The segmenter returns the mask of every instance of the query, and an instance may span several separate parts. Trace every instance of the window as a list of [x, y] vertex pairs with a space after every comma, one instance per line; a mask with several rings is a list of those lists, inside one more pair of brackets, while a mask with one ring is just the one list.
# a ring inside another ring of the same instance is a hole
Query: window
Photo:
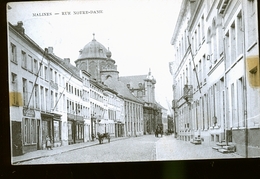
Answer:
[[60, 121], [53, 120], [55, 121], [53, 121], [54, 131], [54, 142], [60, 141], [61, 136], [60, 138], [61, 135], [60, 130]]
[[59, 73], [58, 77], [59, 76], [58, 80], [58, 84], [61, 86], [62, 85], [61, 76]]
[[40, 61], [39, 66], [39, 76], [42, 77], [43, 77], [42, 63]]
[[242, 47], [243, 43], [243, 37], [242, 39], [243, 35], [242, 27], [243, 29], [242, 22], [242, 14], [241, 10], [237, 16], [237, 34], [236, 36], [241, 38], [237, 38], [237, 56], [242, 54], [243, 52], [243, 45]]
[[40, 91], [41, 95], [40, 93], [41, 97], [41, 110], [45, 110], [45, 106], [44, 103], [45, 105], [44, 100], [44, 90], [43, 86], [40, 87]]
[[48, 71], [47, 73], [48, 69], [47, 66], [44, 66], [44, 70], [45, 80], [48, 80]]
[[37, 135], [37, 132], [36, 119], [24, 118], [23, 121], [23, 143], [26, 144], [34, 144], [38, 141], [36, 139]]
[[35, 84], [35, 91], [34, 89], [35, 93], [35, 105], [38, 110], [40, 108], [39, 99], [39, 89], [37, 84]]
[[22, 80], [23, 84], [23, 105], [26, 106], [28, 102], [27, 88], [27, 80], [23, 78]]
[[202, 16], [201, 23], [201, 29], [202, 39], [206, 38], [203, 36], [205, 36], [204, 27], [204, 16]]
[[24, 136], [23, 134], [24, 138], [24, 144], [30, 144], [30, 127], [29, 120], [30, 119], [26, 118], [24, 120]]
[[53, 91], [51, 91], [51, 97], [50, 95], [51, 99], [51, 109], [53, 109], [54, 105], [54, 98]]
[[17, 63], [17, 51], [16, 53], [17, 50], [15, 45], [11, 43], [11, 61]]
[[226, 62], [227, 68], [229, 68], [231, 64], [230, 55], [230, 44], [229, 40], [230, 42], [229, 38], [230, 39], [229, 35], [229, 31], [228, 31], [225, 36], [225, 44], [224, 51], [226, 54], [225, 58]]
[[23, 51], [21, 51], [22, 58], [21, 56], [22, 60], [22, 64], [21, 64], [23, 68], [27, 69], [25, 68], [27, 68], [27, 64], [26, 53]]
[[34, 58], [33, 69], [34, 74], [37, 74], [38, 72], [38, 61], [35, 59]]
[[230, 28], [230, 33], [231, 37], [230, 39], [231, 47], [230, 51], [231, 49], [231, 58], [230, 56], [231, 60], [231, 64], [235, 62], [236, 58], [236, 41], [237, 37], [236, 39], [236, 33], [235, 35], [236, 29], [235, 22], [233, 22]]
[[18, 94], [19, 94], [17, 90], [18, 90], [17, 77], [17, 75], [13, 73], [11, 73], [11, 91], [12, 89], [10, 101], [11, 105], [19, 105], [19, 99]]
[[29, 81], [29, 92], [28, 90], [29, 100], [30, 100], [29, 103], [30, 107], [33, 108], [34, 108], [34, 94], [32, 93], [34, 93], [33, 89], [34, 91], [33, 86], [33, 82]]
[[[55, 102], [54, 106], [56, 109], [57, 111], [58, 109], [58, 104], [57, 106], [58, 98], [58, 93], [55, 93]], [[56, 104], [56, 108], [55, 106]]]
[[55, 81], [53, 82], [58, 83], [57, 74], [56, 70], [54, 73], [54, 79]]
[[258, 8], [257, 1], [255, 0], [248, 0], [247, 7], [247, 12], [249, 12], [245, 15], [247, 15], [245, 25], [247, 28], [248, 26], [247, 31], [247, 38], [246, 36], [247, 42], [247, 46], [248, 48], [253, 45], [253, 44], [257, 42], [257, 37], [258, 33], [257, 28], [258, 23], [257, 18], [257, 6]]
[[31, 141], [29, 142], [34, 143], [36, 143], [36, 120], [35, 119], [31, 119], [31, 123], [30, 130], [31, 130], [30, 135], [31, 135], [30, 138], [31, 136]]
[[50, 80], [54, 81], [53, 80], [53, 70], [54, 69], [50, 68]]
[[48, 106], [49, 102], [47, 101], [49, 101], [48, 96], [48, 89], [46, 87], [45, 92], [45, 110], [47, 111], [48, 110]]
[[28, 70], [32, 72], [33, 72], [33, 60], [31, 56], [29, 54], [28, 57]]

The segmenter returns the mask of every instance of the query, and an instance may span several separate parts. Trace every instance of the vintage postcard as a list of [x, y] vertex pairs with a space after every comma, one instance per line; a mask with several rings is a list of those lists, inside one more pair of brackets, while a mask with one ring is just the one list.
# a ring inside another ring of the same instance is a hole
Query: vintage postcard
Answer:
[[237, 0], [232, 1], [222, 0], [209, 1], [195, 0], [126, 0], [122, 1], [114, 0], [65, 1], [17, 2], [7, 3], [8, 59], [10, 118], [11, 164], [16, 165], [123, 162], [164, 161], [210, 159], [254, 158], [260, 156], [260, 102], [259, 97], [260, 87], [257, 1]]

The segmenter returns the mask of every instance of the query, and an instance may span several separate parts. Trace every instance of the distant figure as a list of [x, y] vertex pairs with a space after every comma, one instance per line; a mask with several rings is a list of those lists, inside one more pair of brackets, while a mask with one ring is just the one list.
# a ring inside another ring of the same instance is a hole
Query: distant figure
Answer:
[[49, 149], [52, 150], [51, 138], [48, 136], [46, 136], [46, 147], [48, 151]]

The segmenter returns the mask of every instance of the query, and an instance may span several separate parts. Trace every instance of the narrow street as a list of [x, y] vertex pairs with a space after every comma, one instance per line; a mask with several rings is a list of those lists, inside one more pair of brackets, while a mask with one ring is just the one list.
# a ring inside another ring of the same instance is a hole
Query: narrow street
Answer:
[[114, 141], [109, 143], [105, 140], [103, 144], [66, 152], [52, 156], [46, 157], [41, 158], [20, 163], [21, 164], [47, 164], [70, 163], [91, 163], [114, 162], [121, 162], [154, 161], [177, 160], [209, 159], [226, 158], [240, 158], [240, 156], [233, 154], [223, 154], [216, 151], [211, 148], [211, 147], [203, 145], [195, 145], [188, 142], [182, 141], [176, 139], [172, 136], [165, 136], [157, 138], [152, 135], [145, 135], [147, 136], [129, 138], [122, 140]]

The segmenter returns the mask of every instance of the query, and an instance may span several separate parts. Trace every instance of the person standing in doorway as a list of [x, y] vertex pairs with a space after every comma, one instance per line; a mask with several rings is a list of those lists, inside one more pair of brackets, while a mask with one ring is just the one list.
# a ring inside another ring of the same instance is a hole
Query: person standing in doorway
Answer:
[[48, 151], [49, 149], [52, 150], [51, 138], [48, 136], [46, 136], [46, 147]]

